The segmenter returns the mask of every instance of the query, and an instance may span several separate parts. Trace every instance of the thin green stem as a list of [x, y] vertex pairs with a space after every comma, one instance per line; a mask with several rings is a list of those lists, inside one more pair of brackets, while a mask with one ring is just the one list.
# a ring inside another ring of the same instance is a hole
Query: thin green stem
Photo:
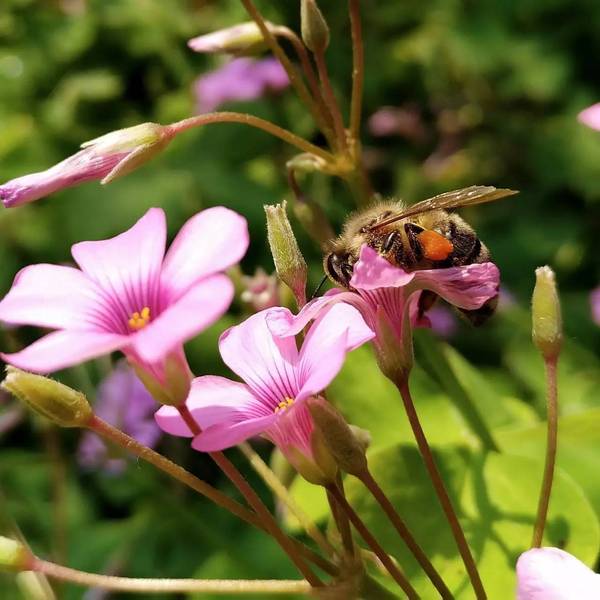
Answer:
[[406, 413], [419, 449], [437, 496], [450, 527], [476, 596], [477, 600], [486, 600], [486, 594], [474, 560], [463, 531], [440, 473], [435, 462], [434, 458], [419, 420], [409, 388], [407, 380], [395, 382], [401, 395]]
[[189, 129], [215, 123], [240, 123], [263, 130], [275, 136], [304, 151], [318, 156], [329, 163], [335, 162], [335, 157], [330, 153], [300, 137], [285, 129], [271, 122], [249, 114], [223, 111], [221, 112], [209, 113], [188, 118], [171, 124], [167, 126], [170, 131], [171, 135], [176, 135]]
[[[210, 452], [209, 455], [236, 487], [259, 517], [266, 529], [279, 544], [302, 574], [315, 588], [323, 585], [319, 578], [315, 575], [297, 549], [293, 542], [282, 530], [271, 513], [264, 504], [258, 495], [238, 470], [222, 452]], [[193, 435], [201, 434], [201, 429], [185, 404], [181, 404], [176, 407], [181, 416]]]
[[[222, 508], [227, 510], [242, 520], [269, 534], [261, 519], [256, 514], [162, 455], [141, 444], [134, 439], [94, 415], [86, 426], [104, 439], [152, 465], [191, 489], [207, 498]], [[300, 542], [292, 540], [297, 551], [324, 571], [333, 576], [337, 575], [338, 569], [328, 561]]]
[[338, 148], [341, 150], [347, 150], [347, 141], [342, 114], [331, 83], [324, 53], [322, 50], [314, 53], [316, 63], [323, 92], [323, 96], [331, 117], [337, 141]]
[[558, 415], [557, 372], [558, 357], [545, 358], [545, 364], [547, 384], [547, 447], [543, 479], [538, 504], [537, 514], [532, 541], [532, 547], [541, 547], [553, 483], [557, 449]]
[[360, 0], [349, 0], [349, 9], [352, 38], [353, 68], [352, 79], [352, 89], [350, 119], [350, 137], [359, 144], [363, 94], [364, 80], [364, 48], [362, 36], [362, 28], [360, 12]]
[[275, 495], [292, 513], [306, 532], [315, 542], [325, 554], [332, 556], [336, 554], [336, 550], [329, 542], [313, 521], [294, 499], [288, 489], [281, 481], [273, 471], [252, 448], [248, 443], [244, 442], [238, 446], [240, 450], [247, 459], [252, 467], [259, 475]]
[[414, 556], [444, 600], [452, 600], [453, 596], [437, 571], [425, 554], [400, 516], [387, 496], [373, 477], [371, 472], [367, 469], [359, 478], [377, 501], [398, 533], [401, 538]]
[[103, 575], [81, 571], [40, 559], [32, 556], [30, 570], [41, 573], [50, 578], [68, 582], [85, 587], [97, 587], [107, 590], [134, 593], [179, 593], [242, 594], [287, 594], [294, 593], [306, 594], [310, 593], [311, 586], [307, 581], [283, 580], [210, 580], [188, 579], [157, 579], [133, 578]]
[[335, 498], [331, 491], [327, 490], [327, 498], [332, 515], [337, 529], [340, 535], [344, 549], [347, 555], [351, 557], [355, 554], [351, 530], [349, 524], [349, 519]]
[[419, 596], [405, 576], [390, 557], [384, 550], [352, 507], [345, 498], [337, 486], [331, 485], [326, 489], [329, 491], [346, 514], [355, 528], [364, 540], [371, 548], [392, 577], [406, 594], [409, 600], [419, 600]]
[[287, 74], [291, 84], [295, 89], [302, 102], [307, 106], [320, 129], [325, 133], [328, 129], [326, 115], [322, 115], [317, 104], [293, 65], [277, 40], [276, 36], [271, 32], [264, 19], [252, 1], [253, 0], [241, 0], [244, 7], [250, 16], [258, 26], [266, 43], [275, 56], [280, 62]]

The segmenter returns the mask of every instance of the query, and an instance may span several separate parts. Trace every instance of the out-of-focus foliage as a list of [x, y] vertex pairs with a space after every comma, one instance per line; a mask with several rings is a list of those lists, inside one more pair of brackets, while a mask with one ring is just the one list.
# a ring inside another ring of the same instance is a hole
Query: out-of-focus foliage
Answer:
[[[365, 157], [377, 191], [413, 201], [440, 191], [480, 182], [522, 190], [519, 196], [464, 213], [490, 248], [513, 300], [489, 325], [475, 331], [463, 324], [448, 346], [420, 333], [413, 385], [417, 406], [446, 474], [493, 599], [511, 594], [514, 560], [528, 546], [544, 449], [543, 366], [531, 342], [527, 310], [536, 266], [547, 263], [555, 268], [561, 291], [567, 341], [559, 372], [562, 413], [558, 481], [551, 508], [548, 540], [592, 564], [599, 549], [600, 330], [591, 322], [587, 295], [600, 279], [597, 239], [600, 235], [600, 135], [576, 123], [576, 112], [600, 98], [597, 62], [600, 55], [600, 4], [592, 0], [405, 0], [362, 0], [367, 58], [365, 120], [383, 106], [402, 107], [416, 123], [413, 133], [382, 138], [365, 133]], [[0, 181], [45, 168], [76, 150], [80, 143], [114, 129], [150, 120], [165, 123], [189, 116], [195, 104], [191, 87], [196, 76], [221, 64], [221, 58], [195, 55], [185, 47], [187, 38], [247, 19], [238, 0], [2, 0], [0, 8]], [[59, 557], [72, 567], [138, 576], [271, 577], [295, 576], [293, 568], [267, 537], [249, 529], [139, 462], [122, 474], [82, 473], [73, 460], [79, 432], [53, 431], [29, 418], [1, 439], [0, 483], [5, 530], [16, 520], [37, 553]], [[110, 236], [128, 227], [151, 205], [167, 209], [172, 233], [199, 208], [222, 203], [247, 216], [253, 241], [242, 268], [251, 273], [258, 264], [271, 271], [262, 206], [286, 198], [284, 163], [294, 152], [280, 141], [241, 125], [218, 125], [181, 135], [162, 156], [135, 173], [104, 188], [93, 182], [25, 207], [0, 211], [0, 294], [5, 293], [19, 267], [33, 262], [67, 262], [72, 242]], [[458, 562], [415, 451], [399, 399], [379, 374], [365, 347], [356, 353], [332, 387], [331, 396], [352, 422], [373, 432], [372, 461], [377, 475], [443, 570], [456, 571]], [[345, 2], [320, 2], [330, 24], [333, 40], [327, 57], [338, 96], [348, 106], [351, 56]], [[237, 106], [311, 138], [314, 126], [295, 97], [289, 94]], [[232, 314], [188, 345], [196, 374], [224, 372], [215, 346], [219, 333], [242, 316], [237, 304]], [[347, 190], [338, 183], [316, 175], [301, 183], [339, 226], [352, 204]], [[165, 439], [161, 449], [229, 492], [229, 487], [212, 464], [179, 440]], [[103, 361], [62, 373], [61, 379], [91, 394], [107, 366]], [[58, 514], [52, 501], [55, 473], [50, 461], [57, 439], [67, 467], [67, 491]], [[257, 1], [269, 19], [298, 29], [298, 2]], [[373, 506], [352, 481], [349, 492], [374, 530], [388, 535]], [[314, 514], [321, 510], [318, 490], [296, 482], [295, 493]], [[321, 277], [318, 249], [299, 231], [314, 283]], [[31, 332], [2, 331], [2, 349], [23, 345]], [[20, 597], [10, 577], [1, 576], [0, 597], [10, 599]], [[60, 598], [81, 598], [81, 590], [63, 585]], [[61, 510], [67, 538], [61, 541]]]

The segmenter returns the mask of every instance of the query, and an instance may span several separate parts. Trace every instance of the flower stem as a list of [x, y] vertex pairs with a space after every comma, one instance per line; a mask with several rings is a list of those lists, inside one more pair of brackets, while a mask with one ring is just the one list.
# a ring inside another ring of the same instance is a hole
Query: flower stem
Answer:
[[360, 476], [361, 481], [377, 501], [400, 536], [415, 558], [421, 566], [441, 596], [445, 600], [452, 600], [453, 596], [437, 571], [414, 538], [406, 525], [395, 509], [391, 502], [373, 477], [370, 471], [367, 468]]
[[359, 144], [363, 94], [364, 80], [364, 49], [362, 35], [362, 28], [360, 12], [360, 0], [349, 0], [349, 9], [352, 38], [353, 68], [352, 79], [352, 89], [350, 119], [350, 136]]
[[315, 542], [325, 554], [332, 556], [336, 554], [336, 551], [313, 521], [294, 499], [289, 491], [273, 471], [252, 448], [248, 443], [244, 442], [238, 446], [253, 468], [260, 476], [273, 493], [285, 504], [294, 515], [306, 532]]
[[418, 417], [411, 395], [407, 380], [399, 382], [394, 382], [398, 387], [415, 439], [438, 498], [447, 519], [476, 596], [477, 600], [486, 600], [487, 597], [474, 560], [457, 516], [437, 466]]
[[189, 129], [215, 123], [240, 123], [263, 130], [271, 134], [308, 153], [318, 156], [329, 163], [333, 163], [335, 160], [334, 156], [330, 153], [287, 130], [271, 122], [249, 114], [224, 111], [220, 112], [209, 113], [188, 118], [171, 124], [167, 126], [170, 131], [171, 135], [176, 135]]
[[[122, 448], [126, 451], [147, 462], [213, 502], [222, 508], [227, 510], [242, 520], [265, 532], [270, 533], [256, 514], [229, 497], [155, 451], [141, 444], [134, 439], [94, 415], [87, 427], [106, 440]], [[335, 566], [296, 540], [292, 540], [295, 546], [296, 550], [328, 574], [335, 576], [338, 572]]]
[[[342, 539], [342, 543], [347, 554], [352, 558], [355, 554], [354, 542], [353, 540], [348, 517], [345, 513], [342, 506], [337, 501], [331, 491], [327, 489], [327, 498], [337, 528]], [[343, 486], [343, 481], [338, 472], [337, 480], [336, 482], [341, 494], [345, 496], [345, 492]]]
[[35, 557], [31, 557], [30, 570], [43, 574], [48, 577], [87, 587], [98, 587], [108, 590], [135, 593], [182, 593], [241, 594], [267, 594], [300, 593], [308, 594], [311, 588], [310, 584], [304, 580], [299, 581], [289, 580], [210, 580], [188, 579], [154, 579], [119, 577], [85, 572], [70, 568]]
[[557, 448], [558, 410], [557, 385], [557, 368], [558, 356], [549, 358], [545, 358], [545, 362], [547, 385], [547, 445], [544, 472], [538, 505], [537, 514], [532, 541], [532, 547], [541, 547], [546, 522], [553, 481]]
[[355, 528], [364, 540], [371, 548], [393, 578], [407, 595], [410, 600], [418, 600], [419, 596], [405, 576], [390, 557], [383, 549], [358, 515], [354, 510], [336, 485], [330, 485], [327, 489], [335, 499], [339, 506], [343, 509]]
[[280, 62], [286, 72], [291, 83], [301, 100], [307, 106], [320, 129], [325, 134], [328, 130], [326, 115], [322, 115], [317, 104], [306, 87], [302, 79], [298, 74], [288, 57], [267, 25], [264, 19], [252, 1], [253, 0], [241, 0], [244, 7], [250, 16], [255, 22], [259, 28], [265, 41], [275, 56]]
[[[258, 495], [239, 471], [222, 452], [210, 452], [209, 455], [241, 493], [249, 504], [256, 512], [266, 529], [279, 544], [302, 574], [315, 588], [323, 585], [319, 578], [315, 575], [298, 551], [293, 541], [285, 534]], [[185, 404], [181, 404], [176, 407], [184, 421], [194, 435], [200, 435], [201, 429]]]

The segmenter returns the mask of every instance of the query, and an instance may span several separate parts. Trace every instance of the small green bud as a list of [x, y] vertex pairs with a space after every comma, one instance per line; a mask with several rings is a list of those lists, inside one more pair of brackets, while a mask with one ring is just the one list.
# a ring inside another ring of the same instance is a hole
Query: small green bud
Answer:
[[0, 535], [0, 569], [7, 570], [20, 571], [28, 569], [31, 556], [27, 548], [21, 543], [15, 540]]
[[306, 299], [307, 265], [299, 248], [286, 213], [286, 201], [281, 204], [270, 206], [264, 206], [267, 222], [268, 239], [276, 270], [279, 277], [293, 292], [299, 306], [305, 305]]
[[321, 434], [327, 448], [341, 469], [346, 472], [356, 476], [363, 474], [367, 468], [367, 463], [364, 444], [359, 441], [346, 421], [339, 411], [323, 398], [315, 397], [306, 401], [316, 427]]
[[563, 339], [561, 310], [554, 272], [547, 266], [536, 268], [536, 282], [532, 298], [532, 337], [535, 344], [546, 359], [555, 359], [559, 355]]
[[[189, 47], [196, 52], [203, 53], [224, 53], [236, 56], [249, 56], [258, 54], [268, 47], [261, 30], [255, 22], [251, 21], [242, 23], [191, 39], [188, 43]], [[267, 29], [275, 36], [286, 32], [286, 28], [265, 22]]]
[[324, 53], [328, 46], [330, 39], [329, 27], [315, 0], [301, 0], [301, 28], [302, 38], [308, 49], [315, 53]]
[[36, 412], [47, 418], [56, 424], [63, 427], [85, 427], [94, 414], [84, 394], [76, 391], [69, 387], [49, 378], [23, 371], [9, 365], [6, 369], [6, 377], [0, 385], [2, 389], [6, 390], [25, 403]]

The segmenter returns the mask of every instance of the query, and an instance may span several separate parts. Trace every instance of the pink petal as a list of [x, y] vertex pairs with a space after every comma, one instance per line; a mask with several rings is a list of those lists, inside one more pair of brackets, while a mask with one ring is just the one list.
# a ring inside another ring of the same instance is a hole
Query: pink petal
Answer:
[[373, 338], [375, 334], [366, 324], [360, 314], [355, 308], [343, 303], [338, 303], [330, 308], [327, 312], [316, 321], [307, 334], [300, 353], [300, 373], [299, 377], [302, 387], [296, 399], [301, 399], [317, 393], [325, 389], [341, 369], [347, 353]]
[[19, 352], [11, 354], [0, 354], [0, 356], [4, 361], [22, 369], [38, 373], [48, 373], [79, 364], [91, 359], [110, 353], [122, 347], [128, 340], [127, 336], [101, 332], [89, 331], [56, 331], [45, 336]]
[[559, 548], [533, 548], [520, 556], [517, 563], [517, 600], [597, 600], [600, 596], [600, 577], [575, 557]]
[[210, 427], [194, 438], [192, 447], [198, 451], [209, 452], [217, 451], [237, 445], [246, 440], [264, 432], [270, 427], [277, 418], [277, 414], [273, 414], [265, 416], [242, 421], [234, 425], [215, 425]]
[[[185, 403], [199, 425], [203, 429], [219, 424], [226, 426], [234, 424], [257, 416], [257, 409], [261, 416], [271, 413], [261, 407], [260, 403], [251, 393], [246, 385], [223, 377], [215, 376], [203, 376], [193, 380], [190, 393]], [[169, 434], [190, 437], [191, 432], [180, 416], [176, 408], [172, 407], [163, 407], [156, 413], [155, 417], [160, 427]]]
[[132, 336], [132, 344], [137, 355], [144, 361], [151, 363], [158, 362], [174, 349], [196, 335], [214, 322], [224, 314], [229, 307], [233, 298], [234, 292], [233, 283], [224, 275], [215, 275], [199, 282], [145, 327]]
[[416, 271], [413, 283], [416, 289], [428, 289], [434, 291], [448, 302], [461, 308], [468, 309], [478, 308], [488, 300], [498, 294], [500, 276], [499, 271], [495, 264], [489, 262], [485, 263], [440, 269]]
[[363, 245], [360, 253], [359, 260], [353, 270], [353, 275], [350, 282], [353, 288], [364, 290], [371, 290], [384, 287], [402, 287], [408, 285], [413, 279], [416, 272], [408, 273], [401, 269], [393, 265], [367, 245]]
[[0, 320], [14, 324], [25, 324], [51, 328], [76, 328], [83, 329], [88, 326], [93, 329], [98, 327], [93, 314], [98, 311], [100, 300], [96, 286], [80, 271], [70, 267], [45, 264], [39, 264], [24, 268], [17, 275], [10, 291], [0, 303]]
[[72, 246], [72, 255], [85, 274], [101, 288], [106, 299], [105, 311], [110, 311], [111, 319], [121, 324], [120, 333], [128, 333], [127, 322], [133, 313], [141, 311], [145, 307], [150, 307], [152, 316], [160, 312], [160, 274], [166, 240], [166, 228], [165, 215], [162, 209], [152, 208], [129, 230], [108, 240], [82, 242]]
[[219, 346], [221, 355], [225, 363], [246, 382], [254, 394], [274, 409], [286, 397], [295, 398], [299, 388], [295, 369], [298, 359], [298, 353], [294, 337], [282, 338], [274, 337], [268, 327], [266, 322], [270, 309], [255, 314], [239, 325], [229, 329], [220, 337]]
[[600, 130], [600, 103], [596, 103], [580, 112], [578, 116], [578, 120], [589, 127], [596, 130]]
[[235, 264], [244, 256], [249, 244], [249, 235], [246, 219], [235, 212], [224, 207], [214, 207], [198, 213], [184, 224], [168, 251], [164, 263], [162, 277], [163, 286], [168, 289], [171, 298], [178, 297], [201, 278], [220, 272]]
[[597, 325], [600, 325], [600, 287], [596, 287], [590, 294], [590, 303], [591, 307], [592, 317], [594, 321]]

